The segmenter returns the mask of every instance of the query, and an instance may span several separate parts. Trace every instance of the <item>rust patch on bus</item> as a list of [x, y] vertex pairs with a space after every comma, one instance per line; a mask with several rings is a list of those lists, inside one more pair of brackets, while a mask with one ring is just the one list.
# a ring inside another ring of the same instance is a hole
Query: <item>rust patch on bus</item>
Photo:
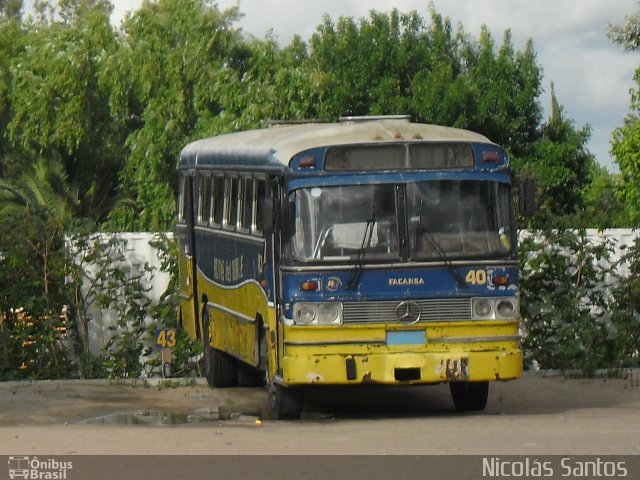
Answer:
[[449, 359], [441, 361], [441, 366], [445, 373], [446, 380], [449, 381], [464, 380], [468, 379], [469, 375], [468, 366], [468, 358], [461, 358], [459, 359]]

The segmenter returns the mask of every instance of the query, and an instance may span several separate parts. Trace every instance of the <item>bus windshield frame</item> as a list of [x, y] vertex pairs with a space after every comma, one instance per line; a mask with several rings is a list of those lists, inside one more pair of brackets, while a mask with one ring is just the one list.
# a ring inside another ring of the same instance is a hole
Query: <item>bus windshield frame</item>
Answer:
[[292, 190], [289, 195], [290, 254], [293, 261], [301, 263], [335, 263], [360, 261], [365, 254], [367, 263], [403, 262], [453, 260], [509, 258], [513, 253], [516, 242], [515, 221], [511, 203], [511, 189], [508, 183], [492, 179], [435, 179], [388, 183], [346, 184], [305, 187]]

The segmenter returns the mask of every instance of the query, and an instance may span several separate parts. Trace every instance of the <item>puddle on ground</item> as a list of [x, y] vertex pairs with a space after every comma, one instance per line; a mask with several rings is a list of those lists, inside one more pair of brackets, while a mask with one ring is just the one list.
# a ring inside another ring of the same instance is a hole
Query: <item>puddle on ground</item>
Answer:
[[[189, 413], [170, 412], [159, 410], [153, 410], [130, 412], [117, 412], [87, 420], [86, 423], [97, 425], [127, 425], [160, 426], [195, 424], [204, 424], [209, 422], [226, 421], [236, 421], [251, 424], [260, 424], [263, 420], [269, 420], [269, 415], [264, 412], [241, 412], [233, 411], [222, 406], [219, 410], [207, 408], [199, 409]], [[315, 412], [302, 412], [301, 420], [326, 420], [334, 418], [331, 414]]]
[[92, 424], [117, 425], [144, 425], [155, 426], [178, 425], [203, 423], [216, 421], [220, 419], [219, 415], [217, 411], [207, 411], [187, 413], [179, 413], [156, 410], [150, 411], [140, 411], [125, 413], [119, 412], [106, 415], [88, 420], [87, 423]]

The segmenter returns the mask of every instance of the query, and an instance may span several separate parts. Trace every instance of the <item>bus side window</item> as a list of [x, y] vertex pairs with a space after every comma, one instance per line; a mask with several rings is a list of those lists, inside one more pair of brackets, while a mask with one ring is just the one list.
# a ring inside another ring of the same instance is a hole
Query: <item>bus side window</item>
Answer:
[[178, 205], [178, 223], [186, 223], [186, 209], [185, 188], [186, 178], [182, 175], [179, 182]]
[[239, 199], [238, 195], [239, 191], [239, 179], [236, 177], [226, 177], [225, 202], [224, 227], [230, 229], [235, 229], [238, 221]]
[[262, 235], [264, 227], [264, 213], [263, 211], [266, 192], [265, 181], [264, 179], [256, 178], [254, 184], [253, 218], [252, 231], [255, 235]]
[[197, 218], [198, 224], [207, 225], [210, 216], [211, 198], [211, 178], [207, 176], [205, 177], [200, 177], [198, 184], [198, 216]]
[[212, 201], [212, 213], [211, 222], [217, 226], [222, 226], [223, 221], [225, 190], [224, 176], [217, 175], [213, 178]]
[[241, 177], [237, 179], [237, 190], [235, 196], [232, 195], [231, 198], [234, 199], [235, 197], [236, 209], [235, 214], [231, 221], [234, 222], [234, 217], [237, 230], [243, 230], [242, 220], [243, 214], [245, 182], [244, 178]]
[[239, 228], [243, 231], [248, 233], [251, 228], [252, 222], [253, 200], [252, 202], [253, 194], [253, 180], [249, 177], [240, 178], [239, 201]]
[[247, 210], [247, 192], [249, 180], [241, 176], [238, 180], [238, 191], [237, 195], [236, 200], [238, 207], [236, 214], [236, 221], [237, 229], [243, 232], [249, 232], [249, 225], [245, 225], [245, 213]]

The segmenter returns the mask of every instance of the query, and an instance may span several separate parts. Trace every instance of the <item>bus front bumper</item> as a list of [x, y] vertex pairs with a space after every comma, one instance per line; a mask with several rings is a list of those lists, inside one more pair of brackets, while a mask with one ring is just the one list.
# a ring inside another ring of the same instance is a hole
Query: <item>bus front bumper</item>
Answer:
[[406, 352], [359, 354], [320, 354], [285, 356], [281, 362], [282, 381], [285, 385], [318, 384], [336, 385], [370, 383], [383, 384], [430, 384], [454, 381], [483, 381], [510, 380], [518, 378], [522, 375], [523, 356], [519, 348], [503, 350], [477, 351], [455, 351], [420, 353]]

